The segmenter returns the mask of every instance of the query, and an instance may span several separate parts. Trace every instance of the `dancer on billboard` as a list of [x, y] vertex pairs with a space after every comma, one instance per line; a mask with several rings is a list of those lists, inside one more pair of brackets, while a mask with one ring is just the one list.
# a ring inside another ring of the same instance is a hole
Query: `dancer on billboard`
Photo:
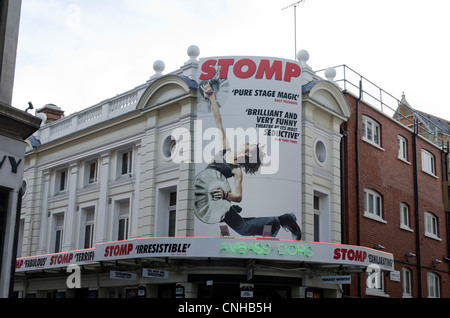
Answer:
[[[264, 226], [269, 225], [271, 229], [271, 235], [275, 237], [281, 227], [291, 232], [294, 240], [301, 240], [301, 231], [294, 213], [288, 213], [275, 217], [262, 217], [242, 218], [239, 213], [243, 209], [237, 205], [232, 205], [231, 202], [240, 203], [243, 197], [242, 185], [243, 173], [253, 174], [258, 171], [262, 163], [264, 155], [258, 144], [245, 143], [235, 152], [231, 148], [222, 123], [222, 118], [214, 92], [209, 83], [200, 85], [204, 95], [211, 103], [211, 109], [217, 127], [219, 131], [222, 150], [215, 155], [211, 163], [197, 175], [195, 182], [195, 208], [195, 214], [202, 222], [210, 224], [224, 222], [240, 235], [245, 236], [253, 236], [262, 235]], [[227, 179], [234, 178], [234, 191], [233, 193]]]

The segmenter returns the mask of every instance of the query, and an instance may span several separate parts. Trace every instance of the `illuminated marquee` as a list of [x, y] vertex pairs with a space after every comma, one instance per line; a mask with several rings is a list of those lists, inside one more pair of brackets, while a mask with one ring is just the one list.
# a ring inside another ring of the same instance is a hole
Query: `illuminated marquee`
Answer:
[[98, 244], [92, 249], [39, 256], [20, 258], [16, 260], [16, 271], [19, 272], [66, 267], [72, 264], [82, 265], [87, 264], [93, 264], [103, 261], [116, 261], [122, 259], [153, 258], [215, 258], [258, 259], [271, 260], [296, 261], [357, 266], [367, 266], [374, 265], [379, 266], [382, 270], [393, 271], [394, 267], [393, 255], [391, 254], [363, 247], [324, 243], [273, 239], [226, 238], [212, 237], [172, 237], [170, 238], [153, 238], [135, 239], [126, 241], [102, 243]]

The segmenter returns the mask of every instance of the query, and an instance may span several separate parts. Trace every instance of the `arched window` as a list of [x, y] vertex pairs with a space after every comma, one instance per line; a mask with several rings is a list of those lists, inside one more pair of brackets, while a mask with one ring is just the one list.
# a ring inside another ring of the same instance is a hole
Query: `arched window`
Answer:
[[425, 235], [428, 237], [440, 240], [438, 234], [438, 219], [433, 213], [429, 212], [425, 212], [424, 214], [425, 224]]
[[430, 272], [427, 275], [428, 299], [429, 298], [440, 298], [440, 278], [437, 274]]
[[384, 221], [383, 219], [382, 196], [377, 192], [371, 189], [365, 189], [364, 192], [364, 216], [375, 219], [380, 221]]
[[379, 147], [381, 147], [381, 129], [379, 124], [374, 120], [368, 117], [363, 116], [362, 125], [363, 140], [364, 140]]
[[406, 298], [412, 297], [411, 276], [412, 278], [411, 271], [409, 268], [403, 268], [402, 271], [402, 277], [403, 293], [403, 297]]

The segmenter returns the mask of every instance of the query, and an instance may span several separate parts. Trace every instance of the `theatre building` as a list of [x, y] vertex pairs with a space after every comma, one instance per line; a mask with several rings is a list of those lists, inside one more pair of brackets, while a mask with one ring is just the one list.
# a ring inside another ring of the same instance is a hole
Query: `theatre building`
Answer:
[[154, 65], [155, 74], [141, 85], [76, 113], [62, 116], [64, 105], [46, 105], [36, 111], [45, 123], [32, 137], [24, 159], [26, 192], [23, 197], [20, 224], [21, 246], [16, 263], [15, 288], [16, 297], [89, 297], [108, 298], [131, 297], [163, 298], [246, 297], [296, 298], [313, 297], [343, 297], [343, 286], [354, 283], [358, 273], [367, 273], [369, 285], [395, 270], [393, 254], [347, 239], [343, 245], [341, 155], [343, 141], [342, 125], [346, 124], [352, 114], [348, 99], [338, 85], [315, 74], [307, 64], [308, 54], [304, 51], [299, 52], [298, 61], [261, 57], [219, 57], [198, 59], [199, 49], [192, 45], [188, 50], [189, 60], [173, 73], [164, 74], [164, 63], [158, 60]]

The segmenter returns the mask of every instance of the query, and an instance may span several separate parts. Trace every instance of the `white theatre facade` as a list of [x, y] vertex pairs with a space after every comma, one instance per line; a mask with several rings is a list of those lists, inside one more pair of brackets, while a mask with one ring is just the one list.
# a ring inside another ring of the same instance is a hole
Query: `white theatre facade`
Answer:
[[[297, 104], [299, 113], [298, 158], [301, 185], [296, 196], [299, 202], [297, 220], [301, 230], [301, 240], [272, 236], [268, 233], [242, 237], [223, 222], [213, 225], [203, 235], [195, 215], [195, 180], [197, 172], [194, 161], [173, 159], [181, 150], [190, 152], [191, 160], [195, 155], [195, 141], [185, 137], [174, 141], [173, 131], [185, 131], [195, 135], [199, 116], [197, 107], [200, 91], [197, 79], [199, 73], [198, 48], [193, 46], [187, 50], [190, 58], [180, 69], [165, 75], [162, 61], [154, 64], [155, 74], [144, 84], [77, 113], [52, 121], [48, 120], [30, 140], [25, 159], [24, 183], [26, 187], [23, 197], [21, 213], [19, 254], [16, 262], [15, 291], [19, 297], [95, 297], [102, 298], [135, 297], [161, 298], [168, 297], [239, 297], [243, 296], [296, 298], [305, 297], [342, 297], [340, 283], [348, 282], [372, 266], [384, 271], [394, 271], [392, 255], [364, 247], [341, 245], [341, 180], [340, 167], [341, 125], [350, 115], [348, 106], [340, 90], [333, 82], [318, 78], [307, 64], [307, 52], [298, 53], [302, 73], [298, 93], [302, 101]], [[292, 234], [282, 228], [279, 233]], [[284, 202], [294, 198], [290, 193]], [[58, 108], [47, 104], [47, 109]]]

